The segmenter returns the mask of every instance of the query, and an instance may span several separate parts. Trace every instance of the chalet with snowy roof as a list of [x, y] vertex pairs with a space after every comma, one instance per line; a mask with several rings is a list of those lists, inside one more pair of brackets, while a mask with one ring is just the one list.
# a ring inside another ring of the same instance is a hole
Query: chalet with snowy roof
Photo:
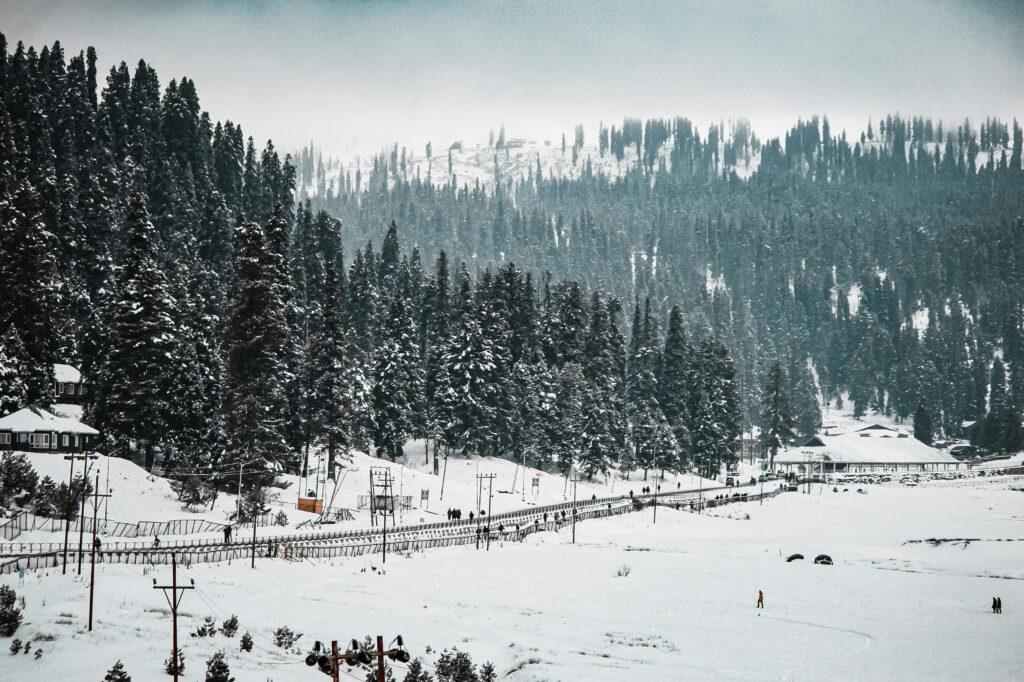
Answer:
[[53, 365], [54, 379], [54, 394], [58, 403], [80, 404], [87, 387], [83, 382], [80, 370], [70, 365], [57, 363]]
[[852, 473], [884, 473], [957, 471], [966, 465], [949, 454], [927, 445], [904, 431], [878, 424], [871, 424], [857, 430], [831, 435], [815, 435], [799, 446], [789, 448], [776, 457], [776, 464], [786, 471], [800, 474], [815, 473], [835, 474]]
[[90, 448], [99, 434], [97, 430], [75, 419], [56, 415], [39, 407], [30, 406], [0, 418], [0, 450], [23, 450], [57, 452], [79, 452]]

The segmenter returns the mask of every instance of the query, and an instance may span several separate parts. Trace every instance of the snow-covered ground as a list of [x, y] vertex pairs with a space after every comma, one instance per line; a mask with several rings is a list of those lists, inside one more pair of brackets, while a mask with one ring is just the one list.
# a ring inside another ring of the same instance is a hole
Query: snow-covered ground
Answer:
[[[369, 511], [358, 509], [358, 497], [369, 495], [371, 467], [390, 469], [395, 495], [411, 498], [411, 509], [398, 511], [395, 521], [400, 524], [432, 523], [445, 520], [448, 508], [461, 508], [464, 518], [477, 507], [478, 496], [477, 475], [494, 474], [490, 509], [495, 514], [532, 506], [560, 503], [572, 499], [573, 487], [565, 478], [528, 467], [525, 472], [520, 465], [505, 459], [449, 457], [446, 468], [442, 459], [438, 477], [433, 475], [433, 464], [424, 462], [423, 441], [411, 441], [406, 449], [407, 455], [395, 463], [355, 451], [339, 478], [336, 492], [333, 481], [319, 487], [328, 505], [351, 510], [354, 520], [330, 526], [333, 531], [370, 526]], [[101, 456], [90, 465], [90, 481], [99, 475], [101, 491], [109, 487], [113, 495], [101, 504], [100, 518], [129, 523], [199, 518], [219, 523], [229, 523], [237, 505], [235, 495], [219, 494], [212, 508], [196, 512], [185, 510], [167, 479], [151, 475], [128, 459]], [[688, 474], [666, 474], [659, 482], [652, 471], [645, 483], [642, 472], [634, 472], [628, 481], [614, 475], [578, 483], [576, 493], [579, 499], [620, 495], [660, 483], [662, 491], [699, 487], [701, 478]], [[296, 525], [316, 519], [315, 515], [296, 510], [297, 498], [301, 490], [317, 488], [314, 472], [318, 462], [314, 452], [309, 482], [291, 474], [280, 477], [285, 487], [270, 490], [271, 509], [286, 512], [288, 527], [260, 529], [262, 534], [294, 532]], [[68, 481], [68, 463], [60, 454], [25, 453], [40, 477], [49, 476], [59, 483]], [[23, 532], [14, 543], [60, 543], [64, 533], [36, 530]], [[480, 489], [480, 509], [488, 510], [488, 487], [486, 481]], [[704, 479], [704, 487], [716, 487], [722, 483]], [[191, 536], [199, 538], [219, 536], [214, 532]], [[423, 490], [427, 491], [426, 501], [421, 503]], [[80, 461], [75, 472], [82, 473]]]
[[[187, 662], [186, 679], [201, 679], [204, 659], [223, 648], [238, 682], [308, 680], [321, 675], [271, 643], [272, 631], [283, 624], [305, 634], [299, 643], [383, 634], [386, 641], [401, 633], [412, 654], [433, 663], [439, 650], [457, 645], [479, 662], [491, 659], [506, 680], [856, 679], [879, 680], [1024, 680], [1019, 641], [1024, 623], [1024, 493], [986, 481], [984, 486], [951, 488], [867, 488], [867, 495], [815, 487], [812, 494], [789, 493], [767, 502], [730, 505], [700, 516], [661, 507], [654, 525], [651, 510], [578, 525], [575, 546], [568, 531], [537, 534], [523, 544], [494, 545], [489, 553], [465, 547], [388, 558], [383, 576], [378, 556], [295, 564], [277, 560], [201, 566], [179, 572], [179, 579], [195, 579], [197, 589], [184, 594], [179, 626]], [[98, 566], [96, 631], [86, 633], [87, 591], [83, 583], [54, 570], [29, 574], [19, 593], [27, 598], [26, 622], [16, 635], [44, 651], [42, 657], [0, 655], [0, 679], [97, 679], [120, 657], [135, 680], [166, 680], [161, 668], [170, 646], [170, 620], [162, 594], [152, 588], [152, 578], [169, 581], [168, 567]], [[233, 612], [256, 640], [252, 653], [238, 652], [238, 639], [187, 637], [207, 615], [222, 620]], [[830, 554], [835, 566], [814, 565], [810, 560], [819, 553]], [[990, 613], [992, 597], [1003, 597], [1004, 614]], [[765, 611], [753, 608], [758, 589], [766, 593]], [[809, 560], [786, 563], [786, 556], [800, 551]], [[16, 587], [16, 576], [4, 576], [2, 583]]]

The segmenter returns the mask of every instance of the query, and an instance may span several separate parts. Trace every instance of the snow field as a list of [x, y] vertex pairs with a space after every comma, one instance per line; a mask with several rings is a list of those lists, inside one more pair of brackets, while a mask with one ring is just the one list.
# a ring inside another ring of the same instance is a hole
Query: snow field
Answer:
[[[570, 545], [570, 531], [537, 534], [523, 544], [495, 543], [489, 553], [468, 547], [388, 558], [383, 576], [379, 556], [301, 564], [262, 560], [253, 571], [246, 561], [229, 566], [199, 566], [179, 573], [179, 579], [195, 578], [198, 589], [185, 595], [179, 625], [190, 677], [198, 679], [206, 657], [223, 648], [237, 680], [307, 680], [320, 675], [268, 641], [281, 624], [305, 634], [300, 643], [383, 634], [386, 640], [402, 633], [411, 652], [432, 662], [441, 648], [459, 646], [479, 663], [491, 659], [507, 680], [739, 679], [1008, 680], [1024, 678], [1024, 660], [1018, 654], [1019, 635], [1024, 629], [1024, 516], [1021, 492], [986, 488], [910, 489], [870, 487], [866, 495], [815, 487], [812, 495], [791, 493], [764, 503], [731, 505], [702, 516], [661, 508], [655, 525], [650, 511], [577, 525], [577, 545]], [[170, 622], [162, 596], [152, 589], [151, 578], [169, 579], [168, 567], [100, 566], [97, 582], [98, 623], [93, 634], [84, 633], [88, 592], [70, 576], [30, 574], [22, 591], [29, 604], [19, 638], [55, 635], [39, 661], [0, 653], [0, 679], [30, 671], [36, 679], [97, 678], [120, 657], [135, 680], [165, 680], [160, 665], [170, 649]], [[254, 636], [257, 650], [240, 654], [236, 638], [191, 639], [187, 636], [208, 614], [222, 620], [233, 612]], [[832, 555], [836, 566], [816, 566], [811, 561], [818, 552]], [[990, 613], [991, 597], [1002, 596], [1004, 614]], [[766, 610], [753, 609], [758, 589], [765, 590]], [[931, 539], [977, 538], [971, 542], [904, 542]], [[807, 561], [784, 562], [793, 551], [805, 554]], [[628, 577], [616, 575], [624, 564], [631, 568]], [[6, 576], [2, 583], [15, 586], [17, 577]]]

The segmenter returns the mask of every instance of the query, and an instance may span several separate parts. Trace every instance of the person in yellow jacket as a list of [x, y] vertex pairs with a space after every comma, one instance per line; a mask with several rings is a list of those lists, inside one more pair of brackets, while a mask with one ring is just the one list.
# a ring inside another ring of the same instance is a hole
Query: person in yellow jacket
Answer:
[[764, 607], [764, 592], [759, 590], [759, 593], [757, 601], [757, 608], [759, 608], [763, 609]]

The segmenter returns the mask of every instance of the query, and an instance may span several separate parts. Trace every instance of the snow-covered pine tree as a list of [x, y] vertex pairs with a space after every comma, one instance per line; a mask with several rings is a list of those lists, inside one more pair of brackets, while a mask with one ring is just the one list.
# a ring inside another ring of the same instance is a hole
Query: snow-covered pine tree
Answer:
[[933, 441], [932, 420], [923, 402], [919, 402], [914, 414], [914, 437], [921, 442], [927, 445], [931, 445]]
[[6, 186], [0, 188], [0, 250], [4, 254], [0, 261], [0, 279], [3, 283], [4, 294], [0, 299], [0, 330], [17, 325], [28, 359], [24, 380], [26, 387], [26, 401], [47, 406], [53, 399], [53, 366], [58, 345], [54, 330], [60, 327], [58, 297], [57, 253], [58, 244], [55, 236], [47, 226], [39, 193], [26, 178], [21, 181], [9, 197]]
[[316, 443], [326, 446], [328, 453], [328, 477], [334, 479], [339, 450], [342, 458], [346, 458], [351, 444], [351, 393], [345, 353], [345, 340], [341, 317], [340, 284], [335, 265], [329, 264], [326, 271], [319, 324], [311, 339], [307, 357], [307, 370], [311, 392], [307, 399], [310, 403], [309, 416], [310, 437]]
[[207, 661], [207, 668], [205, 678], [205, 682], [234, 682], [235, 678], [230, 675], [230, 668], [222, 651], [217, 651]]
[[480, 320], [480, 313], [475, 306], [469, 274], [463, 265], [459, 286], [457, 324], [443, 355], [438, 380], [438, 406], [444, 443], [450, 447], [463, 450], [466, 454], [488, 452], [497, 437], [491, 430], [495, 422], [492, 410], [496, 400], [496, 393], [505, 389], [495, 378], [503, 373], [495, 362], [497, 355], [492, 340], [484, 334]]
[[383, 342], [375, 358], [373, 397], [373, 407], [376, 423], [374, 443], [380, 452], [394, 460], [403, 454], [403, 447], [412, 433], [414, 422], [414, 411], [423, 389], [423, 379], [414, 326], [408, 312], [407, 300], [408, 292], [399, 290], [394, 293], [383, 333]]
[[433, 678], [427, 670], [426, 671], [420, 658], [415, 658], [408, 664], [408, 668], [401, 682], [433, 682]]
[[585, 444], [584, 421], [584, 402], [587, 396], [587, 386], [581, 367], [574, 362], [568, 362], [562, 368], [558, 376], [559, 383], [555, 401], [555, 419], [548, 436], [553, 445], [556, 469], [561, 475], [568, 477], [575, 466]]
[[421, 325], [422, 329], [421, 354], [425, 375], [424, 399], [425, 415], [425, 428], [429, 436], [436, 439], [440, 431], [441, 421], [438, 410], [439, 390], [439, 374], [441, 370], [443, 353], [449, 341], [451, 312], [450, 305], [451, 282], [445, 252], [441, 251], [437, 259], [436, 270], [425, 286]]
[[17, 327], [10, 325], [4, 332], [0, 333], [0, 417], [4, 416], [19, 409], [27, 404], [27, 388], [24, 381], [29, 363], [29, 359], [22, 343]]
[[583, 354], [584, 361], [583, 368], [588, 384], [588, 396], [584, 403], [583, 435], [584, 441], [580, 456], [580, 466], [586, 477], [591, 478], [597, 473], [606, 473], [611, 465], [617, 462], [625, 441], [625, 413], [622, 398], [622, 378], [617, 366], [613, 322], [606, 305], [595, 292], [590, 305], [591, 317]]
[[488, 430], [497, 435], [482, 452], [492, 456], [504, 456], [508, 451], [513, 420], [516, 409], [514, 402], [515, 395], [510, 386], [511, 346], [512, 337], [510, 327], [511, 308], [515, 291], [512, 280], [502, 276], [493, 277], [487, 271], [479, 286], [481, 332], [489, 343], [489, 391], [487, 395], [486, 412], [489, 421]]
[[775, 362], [770, 369], [763, 395], [761, 419], [761, 444], [763, 451], [770, 456], [770, 470], [774, 472], [774, 460], [778, 453], [793, 436], [796, 423], [789, 401], [785, 371], [780, 362]]
[[267, 469], [276, 464], [290, 465], [291, 455], [285, 438], [288, 409], [286, 387], [288, 378], [286, 360], [288, 331], [283, 301], [277, 285], [276, 258], [270, 250], [262, 227], [255, 223], [245, 223], [236, 230], [236, 252], [235, 277], [225, 338], [226, 354], [225, 395], [222, 407], [226, 437], [224, 463], [257, 460]]
[[121, 661], [119, 660], [108, 670], [102, 682], [131, 682], [131, 678]]
[[808, 366], [808, 358], [803, 358], [797, 362], [793, 363], [788, 374], [791, 388], [791, 398], [790, 402], [795, 420], [795, 431], [802, 436], [809, 437], [815, 434], [820, 430], [822, 423], [822, 417], [817, 387], [812, 374]]
[[666, 420], [673, 431], [676, 447], [681, 460], [680, 464], [684, 467], [689, 463], [690, 445], [688, 398], [691, 348], [686, 339], [681, 309], [676, 305], [671, 310], [665, 344], [658, 387], [659, 391], [659, 403]]
[[94, 420], [105, 436], [117, 444], [140, 443], [145, 445], [147, 466], [152, 466], [154, 448], [167, 434], [171, 403], [174, 399], [168, 379], [167, 362], [177, 353], [182, 331], [177, 324], [177, 303], [172, 296], [170, 284], [158, 261], [158, 238], [149, 217], [145, 196], [140, 192], [134, 192], [122, 230], [121, 247], [115, 255], [115, 297], [104, 317], [107, 321], [107, 353], [100, 370], [94, 402]]

